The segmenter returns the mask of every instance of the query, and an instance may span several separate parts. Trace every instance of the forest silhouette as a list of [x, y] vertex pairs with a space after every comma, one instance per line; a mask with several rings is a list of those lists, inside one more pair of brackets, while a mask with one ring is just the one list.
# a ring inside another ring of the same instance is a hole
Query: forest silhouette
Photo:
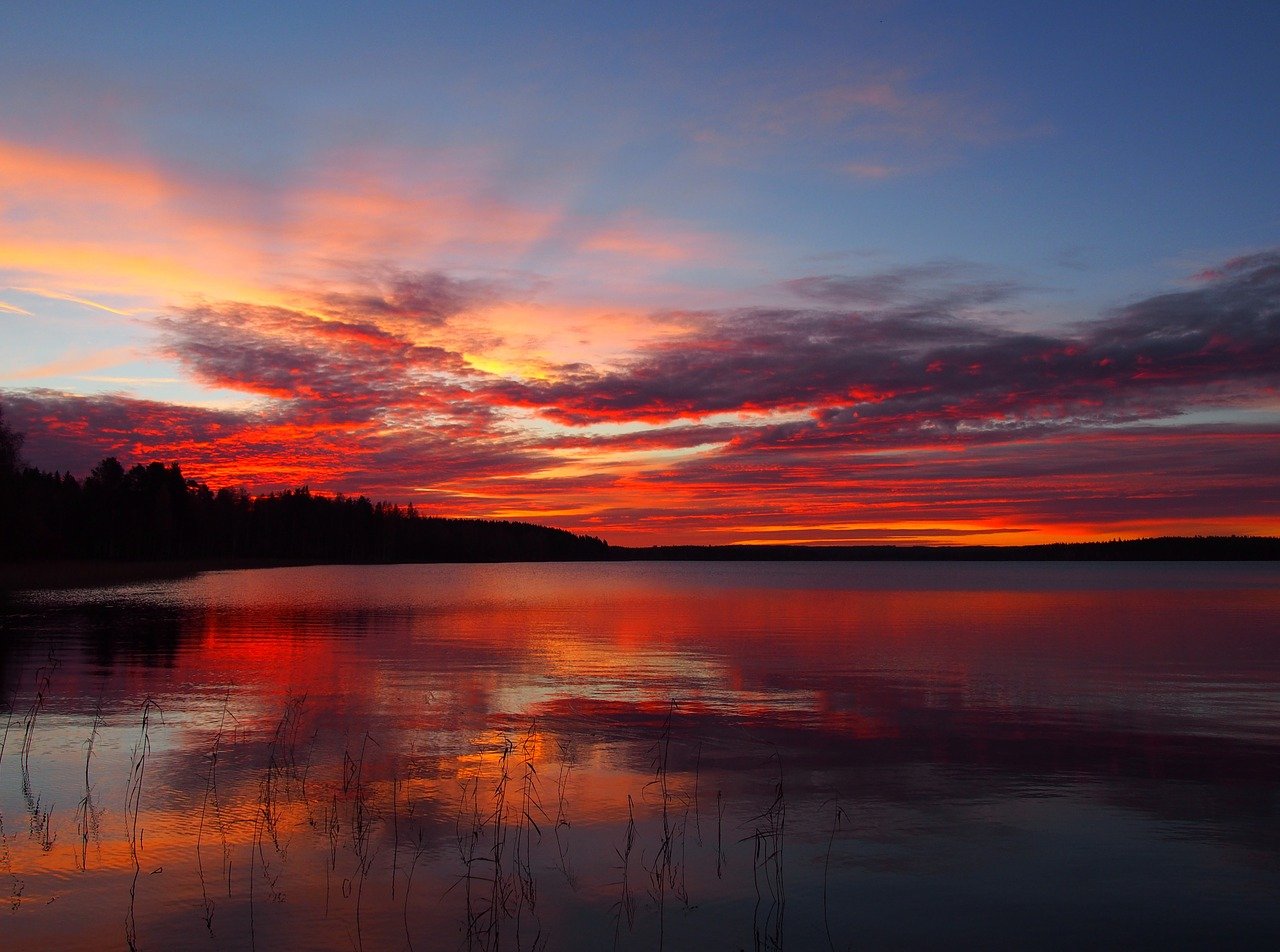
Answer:
[[612, 546], [598, 538], [523, 522], [422, 516], [414, 507], [373, 501], [364, 496], [313, 494], [307, 487], [254, 496], [242, 488], [213, 488], [184, 476], [178, 463], [151, 462], [126, 468], [114, 457], [105, 458], [82, 480], [69, 473], [43, 471], [22, 461], [23, 436], [5, 424], [0, 406], [0, 562], [12, 564], [61, 561], [183, 563], [195, 567], [243, 564], [646, 560], [792, 561], [797, 560], [1049, 560], [1280, 560], [1280, 539], [1265, 537], [1175, 537], [1016, 546], [964, 545], [676, 545], [640, 547]]
[[256, 496], [240, 488], [215, 489], [184, 476], [178, 463], [152, 463], [125, 468], [114, 456], [104, 459], [82, 480], [69, 473], [47, 472], [21, 462], [22, 435], [6, 425], [0, 412], [0, 560], [269, 561], [346, 562], [521, 561], [600, 559], [608, 547], [604, 541], [558, 529], [517, 522], [423, 516], [413, 507], [372, 501], [365, 496], [315, 495], [306, 487]]

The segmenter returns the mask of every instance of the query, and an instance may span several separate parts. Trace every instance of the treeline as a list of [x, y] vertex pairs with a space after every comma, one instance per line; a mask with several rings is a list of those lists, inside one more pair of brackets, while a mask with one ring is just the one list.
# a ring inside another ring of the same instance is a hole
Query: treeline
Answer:
[[373, 502], [364, 497], [315, 496], [305, 488], [255, 497], [240, 489], [214, 489], [184, 477], [177, 463], [138, 465], [126, 471], [114, 457], [103, 460], [83, 481], [67, 474], [45, 472], [21, 463], [22, 436], [6, 426], [0, 413], [0, 562], [11, 563], [56, 560], [93, 560], [111, 562], [310, 562], [657, 561], [965, 561], [1280, 560], [1280, 539], [1263, 537], [1176, 537], [1020, 546], [934, 546], [910, 545], [806, 546], [797, 545], [612, 547], [600, 539], [527, 523], [420, 516], [413, 508]]
[[777, 544], [708, 546], [680, 545], [640, 548], [610, 547], [611, 560], [652, 561], [1022, 561], [1280, 561], [1280, 538], [1249, 536], [1196, 536], [1192, 537], [1155, 537], [1126, 540], [1018, 545], [841, 545], [819, 546]]
[[23, 465], [18, 457], [22, 439], [0, 421], [0, 560], [14, 562], [41, 560], [215, 561], [391, 562], [588, 560], [605, 558], [608, 545], [599, 539], [520, 522], [423, 517], [412, 507], [372, 502], [365, 497], [320, 496], [304, 488], [254, 497], [242, 490], [218, 489], [184, 477], [178, 463], [137, 465], [127, 470], [114, 458], [104, 459], [84, 480]]

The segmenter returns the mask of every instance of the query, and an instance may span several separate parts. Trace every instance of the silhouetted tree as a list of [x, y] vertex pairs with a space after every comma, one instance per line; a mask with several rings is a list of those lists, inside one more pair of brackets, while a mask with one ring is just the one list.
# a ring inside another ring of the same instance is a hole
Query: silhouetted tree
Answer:
[[104, 459], [80, 483], [70, 474], [49, 473], [21, 465], [16, 455], [22, 436], [3, 426], [2, 433], [6, 454], [0, 477], [0, 558], [11, 561], [58, 558], [167, 561], [177, 559], [259, 559], [288, 561], [351, 562], [595, 559], [604, 557], [608, 547], [603, 541], [549, 528], [516, 523], [422, 517], [414, 508], [372, 501], [365, 497], [315, 495], [306, 487], [251, 498], [242, 488], [213, 491], [205, 484], [185, 479], [178, 464], [154, 462], [126, 469], [115, 456]]
[[3, 405], [0, 403], [0, 476], [17, 473], [21, 467], [20, 453], [24, 440], [23, 435], [9, 427], [5, 422], [4, 418]]
[[3, 405], [0, 405], [0, 547], [4, 554], [8, 555], [13, 546], [18, 529], [17, 516], [19, 510], [18, 495], [18, 478], [21, 465], [20, 454], [23, 441], [22, 436], [6, 424], [3, 413]]

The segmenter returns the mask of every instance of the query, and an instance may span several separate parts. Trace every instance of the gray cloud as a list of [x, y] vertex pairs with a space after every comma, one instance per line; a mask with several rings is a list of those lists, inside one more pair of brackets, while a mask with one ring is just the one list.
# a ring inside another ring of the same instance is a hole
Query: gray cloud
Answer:
[[390, 406], [442, 407], [451, 395], [465, 394], [450, 379], [474, 373], [458, 354], [442, 348], [418, 345], [369, 321], [327, 319], [284, 308], [229, 303], [185, 308], [157, 321], [163, 346], [204, 383], [302, 403], [313, 409], [368, 414]]
[[871, 311], [751, 309], [705, 315], [700, 330], [685, 338], [653, 347], [611, 373], [577, 369], [550, 383], [495, 382], [486, 389], [494, 399], [538, 409], [550, 418], [573, 424], [630, 419], [660, 421], [745, 410], [812, 410], [817, 426], [844, 424], [870, 432], [891, 425], [904, 429], [1117, 423], [1172, 415], [1203, 406], [1239, 406], [1275, 393], [1280, 376], [1280, 252], [1230, 262], [1193, 289], [1148, 298], [1065, 334], [1015, 332], [963, 313], [985, 294], [962, 289], [948, 298], [931, 298], [928, 286], [919, 302], [909, 300], [912, 280], [937, 277], [898, 270], [842, 288], [823, 278], [816, 293], [892, 301], [890, 306]]
[[861, 276], [819, 275], [795, 279], [784, 283], [784, 288], [801, 297], [838, 307], [879, 309], [907, 304], [915, 308], [948, 311], [970, 306], [986, 305], [1010, 299], [1029, 290], [1020, 283], [981, 276], [982, 269], [966, 262], [944, 261], [896, 268]]
[[359, 319], [393, 318], [406, 320], [426, 326], [440, 326], [455, 316], [499, 296], [499, 288], [492, 282], [476, 279], [461, 279], [437, 272], [412, 272], [382, 267], [365, 275], [366, 290], [355, 292], [327, 292], [322, 295], [323, 304], [337, 316], [355, 316]]

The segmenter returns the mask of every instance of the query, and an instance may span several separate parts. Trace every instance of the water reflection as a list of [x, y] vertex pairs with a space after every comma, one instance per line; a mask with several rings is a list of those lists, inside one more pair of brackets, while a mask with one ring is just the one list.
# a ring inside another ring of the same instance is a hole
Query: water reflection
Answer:
[[1205, 942], [1267, 945], [1279, 937], [1280, 831], [1280, 573], [1268, 566], [700, 565], [332, 567], [210, 574], [178, 582], [18, 598], [2, 616], [0, 710], [8, 725], [0, 758], [0, 888], [8, 899], [6, 947], [101, 948], [105, 931], [136, 947], [481, 948], [820, 947]]

